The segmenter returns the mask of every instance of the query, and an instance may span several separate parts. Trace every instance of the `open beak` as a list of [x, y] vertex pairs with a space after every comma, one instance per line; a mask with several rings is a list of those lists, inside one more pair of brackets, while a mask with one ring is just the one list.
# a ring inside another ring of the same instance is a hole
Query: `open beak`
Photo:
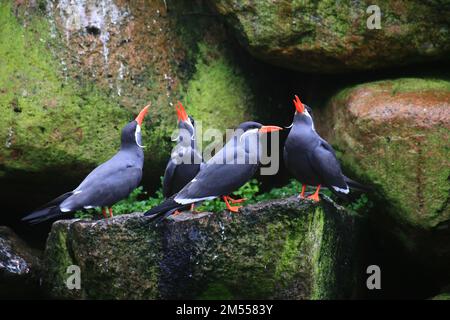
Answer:
[[140, 112], [138, 116], [137, 116], [135, 120], [138, 124], [140, 127], [142, 123], [144, 119], [144, 118], [148, 111], [149, 106], [150, 108], [150, 103], [149, 105], [145, 106]]
[[269, 125], [270, 126], [262, 126], [259, 130], [260, 133], [267, 133], [276, 131], [283, 130], [283, 128], [277, 126], [273, 126]]
[[305, 108], [304, 107], [304, 106], [297, 95], [295, 95], [295, 99], [293, 101], [296, 109], [298, 113], [302, 114], [303, 113]]
[[188, 116], [181, 102], [178, 102], [176, 106], [177, 116], [178, 117], [178, 121], [183, 121], [183, 122], [188, 120]]

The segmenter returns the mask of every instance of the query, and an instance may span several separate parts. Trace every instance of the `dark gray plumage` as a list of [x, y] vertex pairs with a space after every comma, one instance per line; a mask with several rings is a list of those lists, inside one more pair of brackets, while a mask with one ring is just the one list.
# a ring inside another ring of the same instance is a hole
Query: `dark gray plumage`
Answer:
[[180, 102], [177, 109], [178, 115], [178, 122], [179, 134], [177, 138], [177, 144], [166, 167], [163, 182], [163, 194], [165, 198], [167, 198], [178, 192], [197, 175], [200, 170], [202, 162], [202, 157], [198, 150], [196, 140], [195, 122], [193, 118], [188, 116]]
[[37, 223], [72, 212], [79, 210], [97, 207], [110, 207], [117, 202], [127, 197], [139, 184], [141, 180], [144, 157], [141, 142], [140, 124], [147, 111], [147, 107], [141, 111], [138, 117], [123, 128], [121, 136], [121, 145], [120, 149], [112, 158], [95, 168], [81, 183], [75, 190], [64, 194], [48, 203], [34, 212], [21, 219], [31, 223]]
[[[260, 133], [274, 131], [282, 128], [276, 127], [265, 127], [256, 122], [244, 122], [238, 128], [235, 133], [222, 149], [206, 162], [194, 179], [177, 193], [159, 205], [146, 212], [145, 215], [155, 217], [162, 215], [163, 218], [171, 214], [176, 210], [201, 201], [208, 200], [223, 196], [224, 197], [236, 190], [252, 178], [259, 166], [260, 161], [261, 149]], [[265, 128], [272, 128], [271, 130], [261, 131]], [[226, 201], [228, 209], [232, 209]]]
[[[341, 197], [346, 198], [350, 190], [349, 187], [352, 187], [363, 190], [367, 190], [368, 188], [350, 179], [343, 174], [338, 160], [332, 147], [316, 132], [309, 107], [301, 103], [297, 95], [294, 101], [296, 111], [291, 130], [284, 145], [284, 157], [285, 165], [292, 174], [298, 180], [304, 185], [317, 186], [316, 193], [311, 198], [318, 201], [318, 193], [321, 185], [329, 188], [332, 192]], [[303, 187], [301, 197], [305, 193]]]

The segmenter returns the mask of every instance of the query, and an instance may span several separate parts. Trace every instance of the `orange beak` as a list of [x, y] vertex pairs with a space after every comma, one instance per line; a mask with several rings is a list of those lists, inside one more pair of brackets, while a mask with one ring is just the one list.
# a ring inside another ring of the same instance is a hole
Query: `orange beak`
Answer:
[[293, 100], [295, 107], [297, 111], [297, 112], [302, 113], [304, 112], [304, 107], [302, 103], [297, 95], [295, 95], [295, 100]]
[[188, 116], [182, 104], [178, 100], [177, 106], [176, 104], [176, 109], [177, 113], [178, 121], [186, 121], [188, 120]]
[[270, 126], [262, 126], [259, 130], [260, 133], [266, 133], [282, 130], [283, 128], [276, 126], [268, 125]]
[[140, 112], [138, 116], [136, 117], [135, 122], [136, 120], [138, 124], [140, 127], [142, 123], [144, 118], [148, 111], [149, 106], [150, 108], [150, 103], [149, 105], [145, 106]]

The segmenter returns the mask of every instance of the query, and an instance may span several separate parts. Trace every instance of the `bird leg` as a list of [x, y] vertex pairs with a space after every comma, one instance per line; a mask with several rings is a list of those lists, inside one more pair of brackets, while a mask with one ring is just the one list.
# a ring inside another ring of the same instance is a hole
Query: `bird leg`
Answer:
[[107, 218], [106, 209], [105, 207], [102, 207], [102, 214], [104, 218]]
[[195, 213], [194, 208], [195, 210], [195, 203], [192, 203], [190, 207], [190, 211], [193, 213]]
[[109, 215], [111, 219], [113, 216], [112, 207], [107, 208], [109, 209]]
[[299, 196], [300, 199], [304, 199], [305, 197], [306, 185], [302, 184], [302, 187], [301, 192]]
[[241, 203], [247, 200], [246, 198], [236, 199], [234, 199], [229, 196], [225, 196], [232, 204]]
[[230, 197], [226, 196], [224, 196], [222, 197], [225, 203], [228, 210], [235, 213], [239, 212], [239, 208], [241, 208], [241, 206], [235, 206], [233, 207], [229, 204], [228, 199]]
[[309, 199], [310, 199], [316, 202], [320, 201], [319, 195], [319, 191], [321, 187], [321, 185], [318, 185], [316, 191], [311, 195], [306, 198]]

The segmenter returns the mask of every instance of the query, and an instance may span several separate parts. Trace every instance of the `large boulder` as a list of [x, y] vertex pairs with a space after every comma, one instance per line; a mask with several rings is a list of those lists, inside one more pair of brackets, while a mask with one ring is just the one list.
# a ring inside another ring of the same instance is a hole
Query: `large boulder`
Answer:
[[437, 268], [448, 275], [450, 264], [450, 210], [448, 206], [450, 190], [449, 178], [450, 154], [448, 144], [450, 137], [450, 82], [442, 80], [403, 78], [362, 84], [343, 90], [333, 97], [325, 108], [315, 110], [317, 130], [334, 146], [343, 166], [361, 180], [371, 184], [375, 187], [378, 200], [377, 211], [372, 217], [377, 226], [395, 235], [409, 251], [414, 252], [413, 256], [432, 268]]
[[427, 80], [415, 78], [380, 81], [363, 84], [343, 90], [330, 100], [328, 107], [320, 111], [317, 123], [318, 131], [336, 147], [343, 165], [364, 179], [378, 186], [387, 202], [394, 207], [393, 213], [399, 221], [424, 229], [431, 229], [450, 222], [450, 211], [448, 207], [450, 187], [448, 183], [450, 159], [448, 144], [450, 137], [450, 82], [442, 80]]
[[26, 245], [11, 229], [5, 226], [0, 226], [0, 298], [21, 298], [33, 296], [37, 294], [39, 286], [40, 266], [41, 268], [40, 257], [40, 253]]
[[[157, 226], [138, 213], [97, 221], [66, 220], [55, 222], [48, 239], [45, 255], [46, 270], [43, 285], [54, 298], [122, 299], [162, 299], [179, 298], [190, 299], [247, 298], [325, 299], [350, 298], [354, 292], [356, 276], [358, 232], [358, 218], [327, 200], [318, 205], [293, 197], [244, 207], [240, 214], [222, 213], [184, 213]], [[72, 274], [66, 271], [70, 265], [79, 266], [81, 273], [80, 290], [68, 290], [66, 284], [67, 280]]]
[[156, 187], [170, 153], [172, 132], [176, 126], [176, 116], [173, 107], [177, 100], [184, 102], [188, 112], [199, 120], [207, 120], [203, 130], [209, 127], [220, 129], [231, 128], [253, 116], [253, 93], [250, 88], [250, 77], [244, 76], [240, 65], [232, 56], [230, 46], [223, 29], [208, 12], [202, 1], [178, 1], [167, 6], [164, 1], [143, 2], [90, 0], [84, 1], [8, 1], [0, 2], [0, 56], [5, 57], [0, 64], [0, 142], [0, 191], [6, 200], [6, 211], [16, 214], [17, 204], [24, 196], [29, 199], [22, 210], [30, 209], [64, 190], [70, 190], [92, 169], [115, 153], [120, 143], [120, 130], [146, 103], [152, 103], [143, 133], [143, 142], [151, 152], [146, 152], [146, 164], [144, 182], [150, 187]]
[[[450, 6], [440, 1], [384, 1], [374, 2], [369, 0], [359, 1], [294, 1], [290, 0], [276, 1], [261, 1], [209, 0], [212, 5], [225, 19], [234, 31], [241, 42], [254, 56], [272, 64], [298, 70], [324, 73], [371, 69], [447, 57], [450, 52], [450, 45], [448, 39]], [[369, 29], [366, 22], [374, 12], [368, 7], [377, 3], [381, 16], [380, 29]]]

